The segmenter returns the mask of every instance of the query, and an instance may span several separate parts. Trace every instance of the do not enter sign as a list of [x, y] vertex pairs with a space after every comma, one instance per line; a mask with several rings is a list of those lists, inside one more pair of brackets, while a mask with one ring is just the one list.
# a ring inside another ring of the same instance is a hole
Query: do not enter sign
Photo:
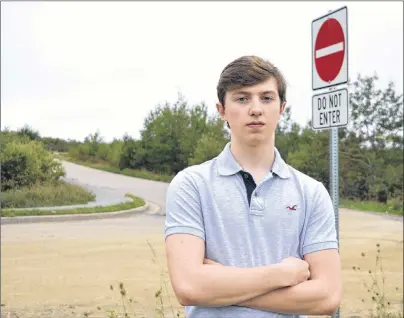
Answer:
[[330, 82], [334, 80], [340, 72], [343, 62], [345, 54], [345, 44], [344, 33], [340, 24], [336, 19], [332, 18], [325, 21], [321, 26], [316, 39], [315, 46], [315, 65], [318, 74], [321, 79], [326, 82]]
[[348, 82], [348, 78], [347, 23], [347, 11], [345, 6], [344, 8], [317, 19], [312, 22], [312, 41], [313, 71], [312, 82], [313, 90], [324, 88], [346, 83]]

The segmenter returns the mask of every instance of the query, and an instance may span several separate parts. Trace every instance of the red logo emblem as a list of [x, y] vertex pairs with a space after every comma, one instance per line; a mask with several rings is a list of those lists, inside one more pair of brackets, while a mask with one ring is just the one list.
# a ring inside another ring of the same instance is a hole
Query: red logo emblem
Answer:
[[296, 210], [297, 206], [298, 205], [295, 205], [291, 207], [289, 206], [286, 207], [290, 210]]

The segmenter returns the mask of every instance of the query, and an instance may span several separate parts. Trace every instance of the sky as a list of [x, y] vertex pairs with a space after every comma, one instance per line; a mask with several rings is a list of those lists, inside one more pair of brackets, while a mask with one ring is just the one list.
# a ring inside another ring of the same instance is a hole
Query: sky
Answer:
[[99, 130], [105, 141], [122, 137], [126, 132], [137, 139], [145, 117], [157, 105], [166, 101], [174, 104], [180, 91], [191, 104], [206, 102], [210, 115], [216, 112], [216, 87], [221, 71], [229, 62], [243, 55], [258, 55], [274, 63], [284, 74], [288, 83], [287, 100], [292, 113], [292, 119], [302, 125], [306, 124], [312, 113], [312, 44], [311, 31], [312, 21], [333, 10], [348, 6], [348, 45], [349, 77], [354, 80], [358, 73], [365, 75], [379, 74], [379, 88], [387, 87], [389, 81], [394, 81], [398, 94], [403, 92], [403, 5], [402, 1], [388, 2], [318, 2], [153, 2], [22, 2], [1, 1], [1, 128], [17, 129], [28, 124], [45, 136], [82, 140], [88, 135]]

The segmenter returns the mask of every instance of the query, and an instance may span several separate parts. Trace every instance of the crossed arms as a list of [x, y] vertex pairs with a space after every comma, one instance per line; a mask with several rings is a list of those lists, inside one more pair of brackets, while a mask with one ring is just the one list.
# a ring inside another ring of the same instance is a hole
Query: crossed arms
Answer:
[[190, 305], [212, 307], [235, 305], [287, 314], [316, 315], [332, 315], [338, 308], [341, 300], [340, 261], [338, 250], [334, 249], [329, 249], [311, 253], [306, 255], [303, 260], [293, 259], [288, 259], [278, 264], [252, 268], [239, 268], [226, 266], [204, 259], [205, 251], [204, 241], [196, 236], [184, 234], [175, 234], [167, 237], [166, 242], [167, 261], [170, 277], [174, 291], [181, 305], [186, 306]]

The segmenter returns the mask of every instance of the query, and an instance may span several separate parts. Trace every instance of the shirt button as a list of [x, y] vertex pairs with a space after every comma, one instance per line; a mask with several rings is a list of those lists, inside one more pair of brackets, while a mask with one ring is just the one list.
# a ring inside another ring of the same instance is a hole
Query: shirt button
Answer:
[[244, 176], [247, 180], [248, 178], [248, 174], [244, 174]]

